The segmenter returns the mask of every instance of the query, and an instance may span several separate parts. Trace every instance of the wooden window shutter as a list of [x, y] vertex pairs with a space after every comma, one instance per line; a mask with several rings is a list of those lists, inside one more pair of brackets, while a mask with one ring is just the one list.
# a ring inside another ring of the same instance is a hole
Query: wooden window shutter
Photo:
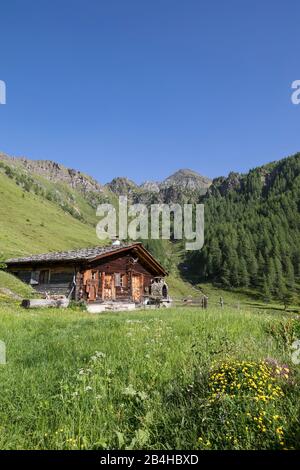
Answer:
[[120, 273], [115, 273], [115, 287], [120, 287], [121, 285], [121, 278]]

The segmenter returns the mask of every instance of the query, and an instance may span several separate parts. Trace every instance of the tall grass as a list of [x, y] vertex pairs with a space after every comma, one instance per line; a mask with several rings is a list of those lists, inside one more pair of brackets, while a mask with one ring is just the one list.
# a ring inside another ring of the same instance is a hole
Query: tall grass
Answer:
[[[261, 448], [265, 449], [296, 448], [299, 443], [299, 424], [296, 417], [299, 413], [299, 369], [290, 362], [288, 339], [282, 340], [282, 326], [292, 322], [284, 317], [252, 312], [211, 309], [207, 311], [186, 308], [93, 316], [74, 310], [25, 311], [8, 306], [1, 308], [0, 337], [7, 344], [7, 364], [0, 367], [0, 449], [140, 449], [218, 449]], [[288, 380], [280, 375], [270, 379], [284, 394], [271, 402], [254, 401], [246, 388], [241, 392], [237, 389], [232, 393], [221, 393], [214, 397], [213, 371], [230, 363], [242, 379], [237, 364], [254, 363], [251, 377], [265, 358], [272, 358], [274, 364], [289, 366]], [[266, 431], [262, 431], [255, 420], [262, 417]]]

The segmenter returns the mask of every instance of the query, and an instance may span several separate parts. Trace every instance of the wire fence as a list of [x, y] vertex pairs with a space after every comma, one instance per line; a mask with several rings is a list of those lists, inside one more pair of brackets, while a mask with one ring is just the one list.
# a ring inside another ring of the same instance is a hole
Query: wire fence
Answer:
[[221, 310], [226, 308], [230, 308], [238, 310], [244, 310], [242, 309], [273, 311], [291, 313], [295, 313], [300, 314], [300, 307], [287, 307], [277, 305], [257, 303], [245, 302], [238, 301], [236, 302], [217, 301], [213, 300], [211, 302], [208, 298], [206, 305], [203, 301], [203, 298], [182, 299], [176, 298], [172, 298], [172, 305], [179, 307], [190, 307], [197, 308], [203, 310], [208, 310], [212, 308], [218, 308]]

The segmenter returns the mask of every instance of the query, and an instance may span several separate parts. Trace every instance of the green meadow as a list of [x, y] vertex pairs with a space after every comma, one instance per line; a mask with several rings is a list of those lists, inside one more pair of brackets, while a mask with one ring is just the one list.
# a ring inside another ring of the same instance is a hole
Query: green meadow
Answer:
[[91, 315], [74, 306], [66, 310], [23, 310], [14, 301], [8, 300], [1, 303], [0, 339], [5, 342], [7, 350], [7, 364], [0, 366], [0, 449], [292, 449], [299, 448], [300, 437], [299, 414], [300, 410], [299, 367], [291, 361], [291, 346], [296, 337], [300, 338], [299, 320], [292, 314], [273, 311], [210, 307], [206, 312], [196, 307], [188, 307]]

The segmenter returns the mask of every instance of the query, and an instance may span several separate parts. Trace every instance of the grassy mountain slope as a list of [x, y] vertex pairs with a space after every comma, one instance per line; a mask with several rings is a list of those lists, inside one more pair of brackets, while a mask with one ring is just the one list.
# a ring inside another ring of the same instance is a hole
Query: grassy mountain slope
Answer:
[[99, 244], [94, 228], [90, 225], [85, 224], [60, 208], [56, 203], [48, 200], [38, 195], [25, 191], [4, 173], [0, 172], [0, 197], [1, 201], [0, 210], [0, 253], [5, 257], [56, 250], [63, 250], [69, 248]]
[[30, 286], [24, 283], [18, 279], [14, 276], [6, 272], [0, 270], [0, 301], [14, 300], [16, 296], [20, 297], [24, 297], [28, 298], [32, 296], [33, 290]]
[[65, 212], [67, 212], [76, 219], [94, 226], [96, 222], [96, 208], [99, 203], [108, 202], [113, 199], [113, 195], [90, 177], [74, 170], [68, 169], [51, 161], [35, 161], [24, 159], [20, 159], [12, 158], [0, 153], [0, 171], [26, 192], [38, 195], [43, 199], [53, 202]]

